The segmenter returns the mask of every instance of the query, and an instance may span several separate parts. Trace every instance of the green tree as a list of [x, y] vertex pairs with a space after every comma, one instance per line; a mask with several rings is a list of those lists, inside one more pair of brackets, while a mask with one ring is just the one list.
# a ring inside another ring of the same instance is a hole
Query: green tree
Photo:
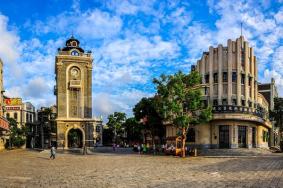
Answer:
[[126, 114], [121, 112], [114, 112], [114, 113], [109, 115], [108, 117], [108, 121], [106, 125], [113, 131], [114, 135], [114, 140], [115, 144], [117, 142], [117, 138], [120, 139], [121, 135], [124, 133], [125, 127], [123, 126], [126, 120]]
[[157, 111], [155, 105], [155, 98], [153, 97], [150, 98], [143, 98], [137, 103], [133, 109], [133, 112], [136, 120], [138, 121], [142, 120], [143, 128], [142, 130], [147, 131], [150, 133], [152, 140], [153, 143], [151, 144], [154, 144], [154, 140], [155, 136], [158, 136], [161, 140], [165, 134], [165, 129], [162, 123], [162, 118]]
[[[27, 131], [26, 127], [19, 128], [17, 125], [18, 124], [14, 118], [8, 118], [10, 131], [10, 138], [9, 143], [10, 141], [11, 146], [20, 147], [24, 145], [25, 143], [25, 138]], [[7, 145], [6, 147], [8, 147]]]
[[270, 117], [275, 121], [275, 125], [278, 127], [279, 127], [280, 133], [280, 144], [283, 151], [283, 137], [282, 139], [283, 131], [283, 98], [274, 98], [274, 110], [272, 111], [270, 111]]
[[177, 127], [181, 133], [180, 137], [182, 141], [182, 156], [185, 157], [185, 148], [186, 136], [190, 125], [209, 121], [212, 117], [211, 107], [204, 107], [201, 100], [201, 76], [197, 71], [193, 71], [187, 75], [180, 71], [173, 75], [161, 75], [159, 79], [154, 79], [153, 82], [156, 86], [157, 90], [156, 103], [155, 103], [159, 113], [164, 120], [164, 122], [170, 123]]
[[127, 138], [128, 142], [132, 141], [136, 142], [140, 142], [142, 139], [141, 134], [143, 127], [134, 117], [129, 117], [131, 118], [127, 118], [123, 126], [124, 126], [127, 134]]

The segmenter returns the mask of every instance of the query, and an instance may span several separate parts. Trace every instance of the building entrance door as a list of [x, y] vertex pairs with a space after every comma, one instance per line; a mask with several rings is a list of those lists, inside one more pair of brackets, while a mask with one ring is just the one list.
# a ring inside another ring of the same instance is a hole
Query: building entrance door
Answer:
[[230, 147], [229, 138], [229, 126], [227, 125], [223, 125], [219, 126], [219, 148], [228, 148]]
[[246, 143], [246, 131], [247, 127], [245, 126], [238, 126], [238, 147], [241, 148], [245, 148], [247, 146]]
[[252, 129], [252, 147], [254, 147], [255, 149], [256, 145], [256, 129], [254, 126]]
[[83, 138], [82, 131], [78, 129], [71, 129], [68, 134], [68, 147], [71, 148], [81, 148], [83, 145]]

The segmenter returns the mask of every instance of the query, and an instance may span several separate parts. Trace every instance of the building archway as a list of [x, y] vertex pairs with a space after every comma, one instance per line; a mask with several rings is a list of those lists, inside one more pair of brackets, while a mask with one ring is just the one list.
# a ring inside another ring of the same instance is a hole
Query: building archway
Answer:
[[67, 139], [66, 138], [67, 142], [67, 144], [66, 142], [68, 148], [82, 148], [84, 145], [84, 135], [83, 131], [77, 128], [77, 129], [72, 128], [72, 129], [69, 130], [66, 135]]

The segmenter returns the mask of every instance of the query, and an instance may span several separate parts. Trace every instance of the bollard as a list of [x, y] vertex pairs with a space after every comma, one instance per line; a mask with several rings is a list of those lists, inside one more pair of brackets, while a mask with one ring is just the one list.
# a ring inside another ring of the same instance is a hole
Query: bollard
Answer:
[[194, 157], [198, 156], [197, 155], [197, 148], [194, 148]]

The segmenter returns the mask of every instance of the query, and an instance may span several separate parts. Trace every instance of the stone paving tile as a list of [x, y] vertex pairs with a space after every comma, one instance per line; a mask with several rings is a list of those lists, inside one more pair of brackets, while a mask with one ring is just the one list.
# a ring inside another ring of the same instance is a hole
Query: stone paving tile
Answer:
[[283, 154], [253, 157], [227, 158], [209, 158], [205, 157], [189, 158], [184, 159], [170, 156], [146, 156], [119, 154], [105, 154], [101, 153], [88, 156], [67, 154], [58, 154], [56, 160], [49, 160], [49, 152], [38, 152], [22, 150], [14, 151], [0, 153], [0, 187], [99, 187], [119, 187], [131, 187], [151, 188], [156, 187], [160, 188], [189, 187], [213, 187], [217, 188], [224, 187], [274, 187], [283, 188]]

